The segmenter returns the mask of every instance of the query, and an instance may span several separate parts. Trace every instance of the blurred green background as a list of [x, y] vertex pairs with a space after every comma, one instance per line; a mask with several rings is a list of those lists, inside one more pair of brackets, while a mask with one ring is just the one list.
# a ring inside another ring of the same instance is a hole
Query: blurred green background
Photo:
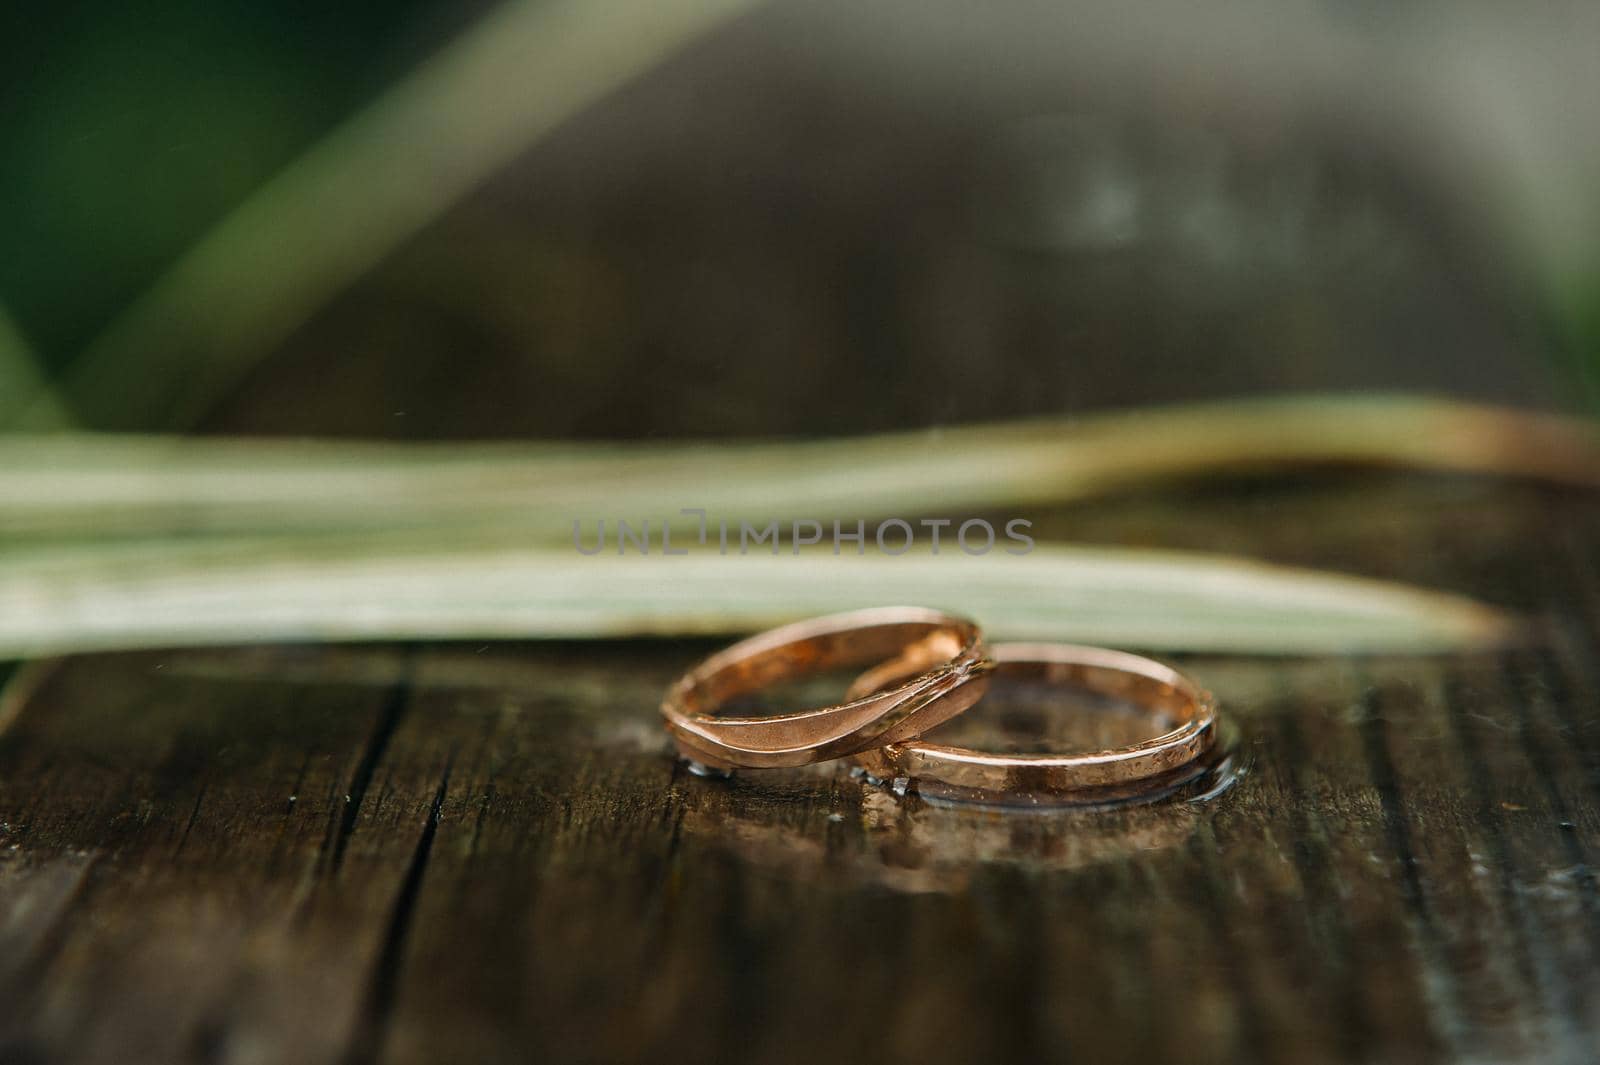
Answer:
[[[131, 370], [113, 381], [85, 368], [84, 354], [197, 243], [306, 153], [497, 8], [431, 1], [223, 6], [164, 0], [135, 6], [80, 2], [10, 14], [0, 124], [0, 298], [16, 336], [91, 427], [400, 437], [602, 437], [831, 434], [1283, 390], [1408, 389], [1564, 409], [1581, 406], [1594, 344], [1587, 135], [1594, 72], [1581, 62], [1584, 19], [1559, 4], [1538, 16], [1421, 4], [1391, 14], [1348, 3], [1262, 12], [1251, 4], [1158, 5], [1139, 17], [1105, 4], [1003, 4], [980, 14], [955, 4], [766, 4], [714, 25], [541, 136], [531, 136], [462, 197], [442, 194], [422, 225], [351, 282], [333, 287], [191, 410], [169, 397], [234, 338], [179, 320], [252, 295], [247, 285], [168, 300], [151, 343], [128, 345]], [[564, 72], [533, 64], [514, 81], [479, 86], [478, 114], [548, 91]], [[638, 4], [574, 6], [619, 40], [637, 32]], [[290, 273], [311, 247], [274, 248], [271, 233], [239, 254]], [[392, 144], [395, 181], [431, 143]], [[1553, 95], [1572, 109], [1552, 118], [1539, 102]], [[342, 241], [334, 203], [326, 239]]]
[[439, 45], [465, 14], [464, 5], [386, 0], [382, 3], [229, 5], [164, 0], [142, 5], [87, 2], [35, 6], [8, 18], [4, 109], [0, 111], [0, 142], [6, 155], [0, 178], [0, 240], [11, 253], [0, 259], [0, 289], [20, 329], [47, 365], [61, 367], [214, 223], [321, 136]]

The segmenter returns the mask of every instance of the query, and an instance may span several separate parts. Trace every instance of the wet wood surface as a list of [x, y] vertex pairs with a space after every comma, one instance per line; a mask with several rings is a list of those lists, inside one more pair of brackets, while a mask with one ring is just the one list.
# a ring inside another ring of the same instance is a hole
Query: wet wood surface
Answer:
[[0, 1062], [126, 1062], [921, 1061], [1443, 1062], [1600, 1060], [1600, 902], [1592, 863], [1600, 842], [1600, 505], [1590, 498], [1469, 480], [1357, 476], [1176, 491], [1038, 516], [1041, 528], [1063, 537], [1223, 550], [1415, 581], [1513, 606], [1535, 617], [1539, 640], [1498, 654], [1426, 659], [1182, 658], [1240, 726], [1250, 771], [1213, 803], [1015, 816], [927, 805], [867, 787], [834, 765], [704, 781], [676, 768], [653, 715], [663, 685], [708, 646], [693, 642], [231, 649], [100, 655], [14, 669], [0, 714]]

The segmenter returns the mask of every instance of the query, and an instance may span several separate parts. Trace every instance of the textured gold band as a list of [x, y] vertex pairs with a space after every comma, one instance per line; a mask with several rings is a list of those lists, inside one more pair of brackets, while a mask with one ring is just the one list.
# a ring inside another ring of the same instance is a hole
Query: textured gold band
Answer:
[[[970, 798], [1002, 800], [1014, 795], [1053, 796], [1069, 795], [1082, 800], [1129, 798], [1144, 786], [1166, 780], [1196, 764], [1215, 744], [1217, 712], [1211, 695], [1178, 671], [1149, 659], [1117, 651], [1063, 644], [1002, 644], [990, 649], [996, 664], [995, 676], [1028, 679], [1069, 686], [1123, 699], [1172, 724], [1170, 730], [1142, 743], [1114, 749], [1078, 754], [997, 754], [917, 740], [890, 743], [855, 755], [854, 762], [877, 779], [933, 782], [945, 792], [970, 793]], [[865, 695], [894, 676], [882, 667], [863, 674], [850, 689], [851, 696]]]

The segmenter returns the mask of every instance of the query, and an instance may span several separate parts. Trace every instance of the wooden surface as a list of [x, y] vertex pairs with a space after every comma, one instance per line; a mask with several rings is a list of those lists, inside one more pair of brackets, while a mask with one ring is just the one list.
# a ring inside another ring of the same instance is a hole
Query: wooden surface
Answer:
[[1515, 605], [1538, 616], [1545, 642], [1492, 656], [1431, 660], [1185, 659], [1242, 728], [1251, 771], [1213, 804], [1032, 816], [931, 807], [865, 787], [831, 766], [704, 782], [675, 768], [653, 714], [662, 685], [706, 647], [697, 643], [242, 649], [103, 655], [13, 673], [0, 738], [0, 1062], [737, 1062], [742, 1061], [1591, 1062], [1600, 1058], [1600, 901], [1591, 864], [1600, 845], [1600, 653], [1600, 501], [1541, 490], [1467, 481], [1359, 476], [1181, 490], [1040, 517], [1058, 536], [1214, 548], [1418, 581]]

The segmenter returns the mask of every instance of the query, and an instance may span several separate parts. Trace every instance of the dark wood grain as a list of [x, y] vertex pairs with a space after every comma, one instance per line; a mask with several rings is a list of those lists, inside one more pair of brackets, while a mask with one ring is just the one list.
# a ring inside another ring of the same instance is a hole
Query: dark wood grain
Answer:
[[1422, 659], [1186, 659], [1242, 728], [1250, 772], [1214, 803], [1035, 816], [933, 807], [864, 786], [833, 765], [706, 782], [676, 768], [653, 715], [661, 688], [702, 643], [280, 648], [103, 655], [21, 667], [8, 682], [13, 714], [0, 743], [0, 1062], [1024, 1061], [1347, 1062], [1592, 1061], [1600, 1058], [1600, 897], [1593, 862], [1600, 843], [1600, 503], [1583, 497], [1465, 480], [1353, 477], [1167, 493], [1040, 516], [1053, 535], [1226, 550], [1421, 581], [1515, 605], [1538, 618], [1539, 640], [1497, 655]]

